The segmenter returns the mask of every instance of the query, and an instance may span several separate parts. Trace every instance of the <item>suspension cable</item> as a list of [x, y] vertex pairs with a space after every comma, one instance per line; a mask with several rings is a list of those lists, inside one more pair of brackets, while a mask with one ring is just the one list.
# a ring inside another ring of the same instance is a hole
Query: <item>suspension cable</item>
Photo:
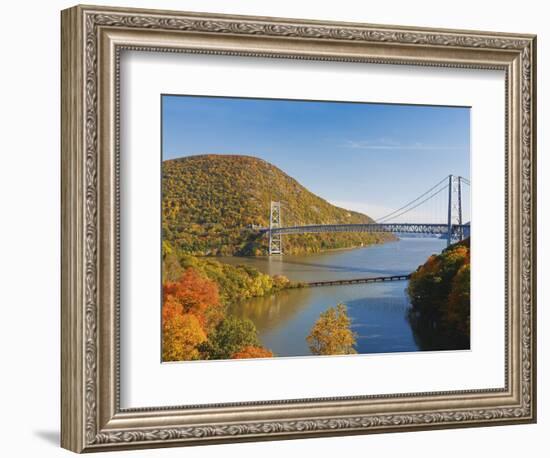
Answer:
[[[443, 191], [447, 190], [449, 185], [445, 185], [431, 195], [426, 198], [412, 207], [405, 210], [398, 214], [391, 217], [390, 219], [394, 219], [405, 214], [421, 205], [427, 201], [434, 197]], [[384, 221], [377, 220], [377, 223], [381, 223], [384, 224], [388, 222], [386, 221], [388, 220]]]
[[442, 183], [447, 180], [448, 180], [448, 175], [428, 190], [416, 198], [405, 205], [376, 220], [378, 222], [380, 222], [386, 219], [387, 219], [396, 213], [399, 212], [404, 209], [416, 202], [427, 194], [429, 193], [436, 188]]

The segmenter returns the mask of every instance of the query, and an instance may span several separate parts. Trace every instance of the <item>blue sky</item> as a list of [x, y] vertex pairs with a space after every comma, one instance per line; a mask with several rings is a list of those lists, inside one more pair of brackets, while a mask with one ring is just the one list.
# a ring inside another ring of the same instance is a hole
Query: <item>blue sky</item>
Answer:
[[449, 174], [470, 178], [470, 108], [354, 103], [297, 101], [190, 96], [163, 96], [162, 146], [164, 159], [207, 153], [228, 154], [243, 154], [260, 157], [280, 168], [311, 191], [331, 202], [343, 207], [367, 213], [375, 218], [399, 207], [422, 193]]

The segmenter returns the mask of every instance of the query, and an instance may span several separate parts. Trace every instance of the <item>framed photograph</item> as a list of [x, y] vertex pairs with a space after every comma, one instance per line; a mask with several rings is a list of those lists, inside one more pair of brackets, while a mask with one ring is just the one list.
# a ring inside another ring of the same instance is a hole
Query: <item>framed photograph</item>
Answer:
[[536, 421], [536, 332], [535, 35], [526, 35], [130, 9], [78, 6], [62, 11], [62, 446], [75, 452], [523, 423]]

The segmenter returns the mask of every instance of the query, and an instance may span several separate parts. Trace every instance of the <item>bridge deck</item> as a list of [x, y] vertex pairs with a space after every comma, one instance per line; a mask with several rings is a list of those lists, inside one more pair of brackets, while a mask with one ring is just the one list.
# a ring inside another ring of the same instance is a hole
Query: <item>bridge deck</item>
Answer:
[[410, 279], [411, 275], [409, 274], [402, 275], [397, 275], [385, 276], [371, 277], [352, 279], [332, 280], [311, 282], [304, 284], [308, 287], [318, 287], [322, 286], [343, 285], [353, 284], [370, 283], [382, 282], [393, 281], [399, 281], [406, 280]]
[[[445, 235], [449, 233], [449, 226], [445, 224], [400, 223], [389, 223], [387, 224], [369, 223], [367, 224], [342, 224], [291, 226], [287, 227], [269, 228], [262, 228], [260, 232], [275, 234], [296, 234], [315, 233], [338, 232], [375, 232], [410, 233], [424, 234]], [[465, 234], [469, 234], [470, 224], [453, 224], [451, 227], [451, 233], [456, 234], [460, 233]]]

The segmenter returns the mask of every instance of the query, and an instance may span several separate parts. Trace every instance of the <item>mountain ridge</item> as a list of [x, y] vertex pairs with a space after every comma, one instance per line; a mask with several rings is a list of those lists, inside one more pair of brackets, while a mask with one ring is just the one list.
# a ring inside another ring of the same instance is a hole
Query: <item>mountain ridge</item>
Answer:
[[[263, 255], [267, 253], [267, 240], [251, 228], [259, 226], [265, 227], [269, 225], [270, 201], [283, 201], [282, 220], [283, 225], [373, 223], [373, 219], [364, 214], [336, 206], [308, 190], [295, 179], [268, 161], [251, 155], [207, 153], [164, 160], [162, 166], [163, 239], [187, 254], [200, 255]], [[308, 234], [284, 237], [284, 250], [285, 254], [302, 254], [341, 248], [348, 248], [394, 240], [394, 236], [387, 234], [349, 233], [328, 234]]]

